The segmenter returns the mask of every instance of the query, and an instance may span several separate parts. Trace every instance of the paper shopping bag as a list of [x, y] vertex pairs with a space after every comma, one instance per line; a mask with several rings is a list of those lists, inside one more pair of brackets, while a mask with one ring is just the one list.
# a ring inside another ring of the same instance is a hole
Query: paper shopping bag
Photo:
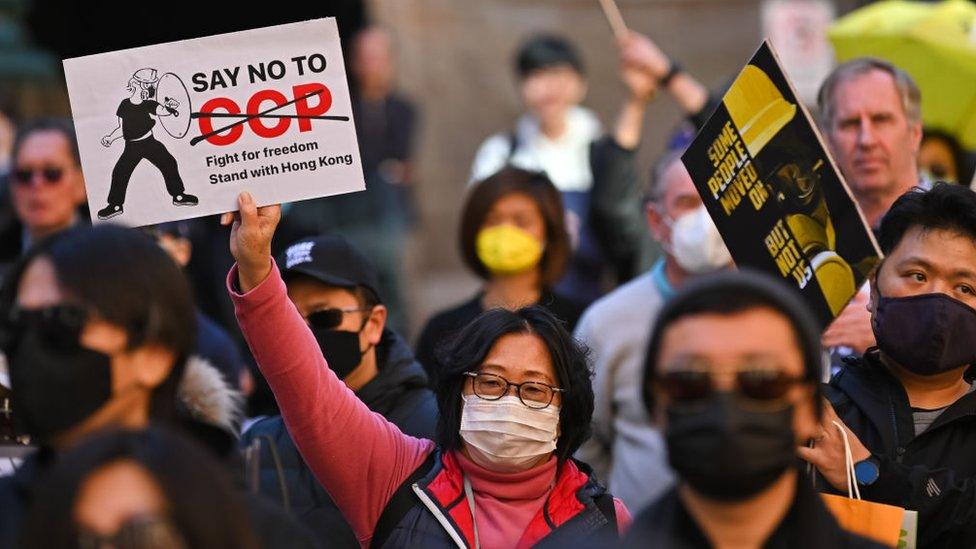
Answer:
[[905, 515], [905, 510], [899, 507], [829, 494], [820, 494], [824, 501], [842, 528], [894, 548], [898, 546]]

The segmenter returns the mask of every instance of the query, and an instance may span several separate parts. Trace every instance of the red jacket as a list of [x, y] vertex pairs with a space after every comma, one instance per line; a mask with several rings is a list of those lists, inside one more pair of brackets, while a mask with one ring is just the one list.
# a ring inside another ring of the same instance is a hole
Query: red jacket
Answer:
[[[377, 533], [373, 540], [372, 547], [450, 547], [472, 548], [476, 546], [472, 515], [464, 493], [462, 471], [455, 454], [437, 452], [432, 460], [421, 467], [392, 498], [388, 508], [406, 503], [410, 508], [392, 516], [384, 515], [377, 526]], [[580, 467], [587, 467], [570, 459], [559, 465], [554, 486], [545, 504], [532, 519], [515, 547], [519, 549], [532, 547], [538, 544], [560, 546], [598, 536], [602, 539], [613, 540], [626, 525], [629, 519], [626, 513], [617, 514], [615, 500]], [[396, 521], [396, 525], [384, 524], [384, 521]], [[389, 529], [389, 534], [380, 534], [385, 529]]]

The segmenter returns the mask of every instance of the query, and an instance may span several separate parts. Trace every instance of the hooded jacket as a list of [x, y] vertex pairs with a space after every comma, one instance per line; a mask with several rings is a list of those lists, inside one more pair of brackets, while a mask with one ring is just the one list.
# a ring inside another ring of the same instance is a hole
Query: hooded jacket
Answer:
[[[257, 455], [260, 492], [276, 501], [285, 502], [292, 513], [311, 529], [324, 547], [360, 547], [356, 535], [329, 495], [316, 480], [300, 455], [286, 428], [282, 416], [273, 416], [258, 420], [242, 436], [241, 445], [245, 448], [256, 444], [260, 450]], [[433, 393], [429, 390], [426, 374], [404, 341], [392, 330], [386, 329], [377, 348], [378, 375], [354, 394], [372, 411], [379, 414], [397, 426], [403, 433], [420, 438], [432, 438], [436, 427], [437, 409]], [[275, 464], [276, 460], [281, 464], [280, 473]]]
[[918, 512], [918, 548], [976, 548], [976, 392], [970, 392], [945, 409], [927, 429], [916, 436], [911, 407], [905, 389], [880, 361], [876, 348], [862, 357], [850, 357], [825, 389], [825, 394], [839, 416], [879, 462], [879, 477], [870, 485], [859, 488], [863, 499], [894, 505]]

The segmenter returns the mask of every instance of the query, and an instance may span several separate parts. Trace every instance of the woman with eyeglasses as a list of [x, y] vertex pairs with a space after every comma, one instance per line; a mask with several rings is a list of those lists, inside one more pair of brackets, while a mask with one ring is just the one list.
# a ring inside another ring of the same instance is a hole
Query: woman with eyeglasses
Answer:
[[435, 441], [409, 437], [361, 403], [329, 369], [313, 334], [291, 302], [269, 248], [280, 216], [280, 206], [258, 207], [247, 192], [239, 198], [240, 212], [223, 216], [224, 224], [233, 223], [230, 246], [237, 263], [227, 278], [241, 328], [276, 397], [286, 424], [306, 462], [346, 516], [362, 545], [381, 547], [527, 547], [540, 544], [565, 545], [616, 536], [629, 521], [628, 511], [588, 474], [588, 468], [570, 458], [588, 434], [594, 401], [584, 352], [552, 315], [536, 307], [513, 311], [491, 309], [463, 329], [444, 355], [445, 368], [434, 387], [440, 413]]
[[94, 436], [65, 454], [38, 485], [26, 520], [21, 545], [25, 549], [193, 549], [252, 549], [260, 546], [247, 519], [246, 509], [227, 475], [207, 452], [174, 432], [155, 427], [143, 431], [117, 430]]

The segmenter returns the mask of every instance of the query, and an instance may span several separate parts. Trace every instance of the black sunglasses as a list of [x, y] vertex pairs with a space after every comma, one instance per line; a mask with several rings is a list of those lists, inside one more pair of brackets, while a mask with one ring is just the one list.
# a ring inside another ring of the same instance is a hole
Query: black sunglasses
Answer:
[[[781, 370], [761, 368], [748, 368], [739, 370], [735, 374], [736, 386], [735, 391], [742, 396], [756, 401], [770, 402], [782, 399], [794, 385], [809, 382], [803, 377], [789, 375]], [[655, 376], [655, 384], [672, 401], [685, 403], [703, 400], [713, 395], [716, 391], [712, 371], [700, 369], [682, 369], [666, 372]]]
[[64, 172], [63, 168], [51, 167], [32, 169], [28, 168], [19, 168], [14, 170], [13, 174], [15, 182], [21, 185], [27, 185], [31, 184], [35, 173], [40, 173], [43, 182], [50, 185], [56, 184], [62, 179]]
[[0, 347], [9, 354], [16, 346], [27, 328], [36, 327], [43, 341], [54, 349], [63, 350], [73, 350], [79, 346], [81, 333], [90, 316], [89, 311], [80, 306], [67, 304], [60, 304], [44, 308], [30, 309], [15, 307], [6, 315], [0, 328]]
[[339, 326], [342, 322], [344, 313], [363, 312], [371, 311], [371, 308], [358, 308], [350, 309], [328, 308], [315, 311], [311, 313], [307, 316], [307, 321], [311, 327], [326, 330], [333, 329]]

